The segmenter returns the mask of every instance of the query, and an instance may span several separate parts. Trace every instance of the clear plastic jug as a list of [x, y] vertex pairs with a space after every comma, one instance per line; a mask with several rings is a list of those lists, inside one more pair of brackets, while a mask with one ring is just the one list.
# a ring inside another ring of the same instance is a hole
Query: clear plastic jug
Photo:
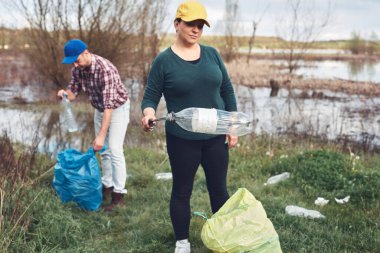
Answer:
[[74, 132], [78, 131], [78, 125], [76, 121], [71, 107], [71, 103], [69, 99], [67, 98], [67, 94], [64, 94], [61, 104], [62, 104], [63, 110], [61, 114], [61, 121], [65, 129], [67, 129], [68, 132]]
[[320, 211], [306, 209], [301, 207], [292, 205], [288, 205], [287, 207], [286, 205], [285, 211], [288, 215], [293, 216], [305, 217], [314, 219], [315, 218], [324, 218], [326, 217], [319, 212]]
[[271, 177], [270, 178], [269, 177], [265, 185], [269, 185], [276, 184], [289, 178], [290, 177], [290, 173], [289, 172], [285, 172]]
[[253, 131], [252, 122], [249, 117], [245, 114], [241, 112], [229, 112], [221, 110], [215, 109], [211, 109], [190, 107], [176, 113], [172, 112], [165, 117], [157, 119], [156, 121], [165, 120], [176, 123], [177, 124], [184, 129], [188, 131], [201, 133], [221, 135], [222, 134], [230, 134], [234, 136], [240, 136], [251, 133]]

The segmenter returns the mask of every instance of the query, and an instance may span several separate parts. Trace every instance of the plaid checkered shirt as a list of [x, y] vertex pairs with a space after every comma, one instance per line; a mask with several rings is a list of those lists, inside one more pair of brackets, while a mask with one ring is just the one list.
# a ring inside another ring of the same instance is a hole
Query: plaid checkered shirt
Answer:
[[128, 98], [128, 92], [122, 82], [117, 69], [111, 62], [106, 59], [92, 53], [92, 62], [90, 67], [84, 69], [76, 68], [72, 68], [72, 78], [67, 88], [72, 91], [77, 96], [80, 91], [84, 91], [88, 96], [92, 106], [100, 111], [104, 111], [104, 109], [116, 109], [125, 103]]

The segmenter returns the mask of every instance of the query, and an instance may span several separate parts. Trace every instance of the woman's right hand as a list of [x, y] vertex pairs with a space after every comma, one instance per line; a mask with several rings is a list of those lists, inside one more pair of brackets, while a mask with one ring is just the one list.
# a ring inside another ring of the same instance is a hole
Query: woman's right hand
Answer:
[[155, 120], [156, 120], [155, 112], [153, 108], [145, 108], [143, 114], [144, 112], [144, 117], [142, 118], [141, 123], [142, 127], [145, 132], [149, 132], [153, 130], [156, 124]]
[[145, 132], [149, 132], [153, 130], [155, 125], [156, 125], [156, 122], [155, 121], [156, 117], [155, 116], [147, 115], [142, 118], [142, 127]]

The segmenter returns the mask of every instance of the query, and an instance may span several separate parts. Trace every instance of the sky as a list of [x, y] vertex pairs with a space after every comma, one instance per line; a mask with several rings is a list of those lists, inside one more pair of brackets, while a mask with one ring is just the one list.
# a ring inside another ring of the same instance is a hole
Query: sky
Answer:
[[[316, 32], [318, 36], [317, 40], [350, 39], [352, 32], [359, 33], [361, 37], [368, 39], [374, 34], [380, 39], [380, 0], [301, 0], [302, 4], [299, 12], [301, 17], [304, 17], [304, 23], [308, 23], [315, 19], [316, 29], [328, 15], [327, 26], [320, 29]], [[290, 12], [287, 4], [290, 0], [232, 0], [238, 2], [239, 6], [239, 11], [236, 31], [237, 35], [251, 35], [252, 31], [252, 21], [258, 21], [262, 17], [257, 30], [256, 35], [261, 36], [273, 36], [286, 37], [286, 31], [290, 30], [286, 25], [290, 19]], [[224, 34], [224, 26], [225, 0], [200, 0], [206, 7], [211, 25], [209, 30], [206, 26], [203, 35], [211, 35]], [[13, 27], [20, 27], [23, 19], [2, 6], [0, 6], [0, 25], [5, 25]], [[162, 29], [174, 34], [174, 29], [172, 25], [177, 7], [183, 0], [167, 0], [168, 4], [166, 20]], [[0, 0], [0, 4], [5, 0]], [[312, 7], [313, 11], [308, 10]]]
[[[327, 24], [324, 28], [319, 29], [318, 36], [318, 40], [324, 40], [347, 39], [351, 38], [352, 31], [358, 33], [365, 38], [369, 38], [374, 32], [380, 40], [380, 0], [303, 0], [300, 10], [301, 16], [305, 17], [305, 23], [310, 22], [311, 17], [319, 24], [328, 17]], [[252, 32], [252, 21], [257, 21], [262, 17], [257, 29], [257, 35], [262, 36], [278, 36], [282, 37], [283, 32], [286, 28], [284, 26], [290, 18], [287, 6], [288, 0], [236, 0], [239, 5], [239, 27], [238, 32], [249, 36]], [[204, 34], [208, 35], [219, 34], [223, 34], [224, 29], [223, 25], [225, 2], [224, 0], [200, 0], [206, 7], [208, 14], [208, 18], [212, 26], [209, 30], [204, 30]], [[171, 0], [168, 10], [168, 17], [175, 15], [175, 11], [182, 0]], [[312, 12], [308, 11], [310, 7], [314, 8]]]

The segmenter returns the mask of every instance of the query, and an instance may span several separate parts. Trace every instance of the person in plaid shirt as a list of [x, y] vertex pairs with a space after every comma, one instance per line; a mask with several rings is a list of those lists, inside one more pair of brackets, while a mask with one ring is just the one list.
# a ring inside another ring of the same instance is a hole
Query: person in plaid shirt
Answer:
[[65, 56], [62, 62], [64, 64], [73, 64], [71, 80], [66, 90], [59, 90], [57, 95], [62, 98], [66, 93], [69, 100], [73, 100], [82, 92], [86, 93], [95, 110], [94, 119], [95, 132], [96, 136], [93, 142], [93, 147], [95, 151], [101, 150], [105, 144], [107, 148], [104, 152], [100, 153], [102, 168], [103, 201], [107, 201], [111, 196], [111, 203], [105, 207], [105, 211], [109, 212], [116, 206], [122, 204], [123, 194], [126, 194], [125, 184], [127, 176], [125, 159], [123, 147], [126, 132], [129, 122], [129, 113], [130, 103], [128, 97], [128, 92], [122, 82], [117, 69], [110, 61], [88, 51], [87, 46], [83, 41], [75, 39], [68, 41], [65, 45], [64, 50]]

